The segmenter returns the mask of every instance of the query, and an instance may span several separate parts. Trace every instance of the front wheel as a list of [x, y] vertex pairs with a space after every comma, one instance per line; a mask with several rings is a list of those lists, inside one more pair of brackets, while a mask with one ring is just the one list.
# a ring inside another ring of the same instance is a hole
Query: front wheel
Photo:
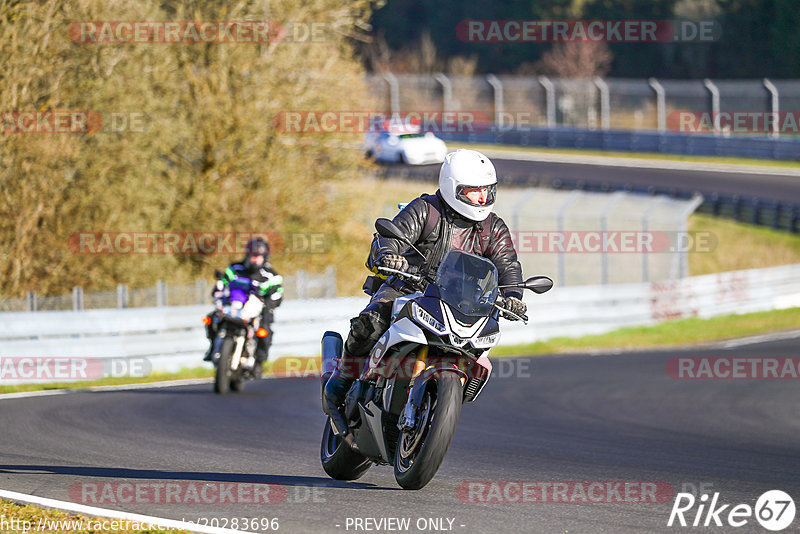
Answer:
[[234, 346], [234, 338], [226, 337], [223, 341], [220, 351], [220, 355], [217, 363], [214, 386], [214, 392], [220, 394], [224, 394], [229, 391], [231, 384], [231, 362]]
[[321, 463], [326, 473], [332, 478], [338, 480], [355, 480], [361, 477], [369, 468], [372, 462], [350, 448], [351, 447], [335, 434], [331, 426], [330, 418], [327, 418], [323, 432], [320, 454]]
[[446, 454], [456, 429], [461, 410], [463, 390], [458, 376], [451, 372], [429, 381], [417, 416], [419, 422], [414, 432], [402, 432], [399, 437], [395, 455], [394, 470], [395, 478], [399, 485], [405, 489], [420, 489], [430, 481], [438, 470]]

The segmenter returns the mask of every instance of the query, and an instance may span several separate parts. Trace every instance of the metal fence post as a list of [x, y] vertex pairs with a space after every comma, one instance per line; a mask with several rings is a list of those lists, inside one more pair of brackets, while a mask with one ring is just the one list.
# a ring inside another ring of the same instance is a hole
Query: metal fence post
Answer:
[[602, 131], [610, 129], [610, 97], [608, 84], [600, 77], [594, 77], [594, 83], [600, 93], [600, 104], [601, 126]]
[[325, 298], [335, 298], [337, 294], [337, 286], [336, 288], [337, 281], [336, 274], [336, 270], [334, 266], [328, 266], [325, 271], [325, 278], [324, 282], [325, 286]]
[[158, 307], [163, 307], [167, 306], [168, 295], [167, 294], [167, 285], [165, 281], [159, 279], [156, 286], [156, 297]]
[[37, 311], [37, 299], [35, 291], [27, 291], [26, 296], [26, 306], [27, 310], [33, 312]]
[[444, 73], [439, 72], [434, 74], [433, 78], [442, 85], [443, 97], [443, 111], [447, 112], [452, 110], [452, 84], [448, 77]]
[[[615, 204], [617, 203], [625, 197], [626, 193], [622, 191], [618, 191], [611, 194], [609, 201], [603, 206], [601, 213], [601, 239], [604, 243], [607, 233], [607, 220], [608, 214]], [[607, 247], [603, 246], [601, 253], [601, 283], [604, 285], [608, 284], [608, 254]]]
[[516, 203], [512, 209], [512, 231], [517, 233], [519, 238], [519, 234], [521, 231], [519, 219], [519, 212], [524, 206], [531, 197], [536, 194], [537, 190], [536, 188], [530, 188], [527, 194], [524, 195], [520, 201]]
[[[683, 246], [684, 250], [678, 250], [673, 257], [673, 261], [670, 274], [670, 279], [680, 278], [684, 278], [688, 276], [688, 255], [689, 251]], [[688, 234], [687, 218], [702, 204], [704, 198], [701, 194], [697, 194], [692, 197], [691, 201], [679, 215], [679, 232]]]
[[72, 294], [72, 309], [75, 311], [79, 311], [84, 309], [84, 297], [82, 287], [73, 287]]
[[[649, 221], [650, 213], [660, 204], [666, 201], [668, 197], [662, 196], [657, 196], [659, 197], [652, 198], [645, 209], [642, 214], [642, 220], [641, 222], [643, 235], [646, 235], [649, 227]], [[649, 282], [649, 264], [648, 262], [649, 258], [646, 251], [642, 251], [642, 282]]]
[[770, 107], [773, 120], [771, 136], [776, 139], [780, 137], [779, 118], [779, 95], [777, 87], [768, 79], [764, 77], [763, 82], [765, 87], [770, 94]]
[[666, 115], [665, 92], [663, 87], [656, 78], [649, 78], [648, 83], [655, 93], [657, 102], [657, 128], [660, 133], [664, 133], [666, 130]]
[[[557, 230], [563, 239], [564, 231], [564, 214], [568, 207], [576, 201], [585, 193], [579, 190], [572, 190], [566, 200], [557, 211]], [[559, 252], [558, 259], [558, 265], [559, 287], [566, 287], [565, 260], [564, 251], [563, 249]]]
[[494, 107], [494, 123], [496, 127], [502, 127], [502, 117], [504, 110], [504, 104], [503, 85], [499, 78], [493, 74], [486, 75], [487, 82], [493, 87]]
[[722, 131], [720, 121], [720, 95], [717, 87], [710, 79], [706, 78], [702, 82], [709, 92], [711, 99], [712, 117], [714, 129], [714, 135], [717, 136], [721, 135]]
[[117, 308], [129, 308], [129, 296], [128, 289], [127, 285], [123, 284], [118, 284], [117, 289]]
[[546, 106], [547, 128], [555, 128], [555, 87], [551, 80], [546, 76], [538, 76], [538, 80], [545, 90], [546, 102]]
[[295, 276], [295, 281], [298, 299], [303, 299], [307, 298], [307, 275], [305, 270], [299, 269]]
[[390, 72], [383, 73], [383, 77], [389, 85], [390, 93], [390, 110], [392, 114], [399, 112], [399, 101], [400, 97], [399, 92], [399, 83], [397, 78], [394, 74]]

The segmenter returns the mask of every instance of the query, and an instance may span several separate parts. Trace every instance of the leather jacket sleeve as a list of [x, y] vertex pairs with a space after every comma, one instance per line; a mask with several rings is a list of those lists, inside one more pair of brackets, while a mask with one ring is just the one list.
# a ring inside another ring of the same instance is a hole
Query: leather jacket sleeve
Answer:
[[[517, 284], [522, 282], [522, 271], [512, 239], [510, 231], [504, 221], [499, 216], [496, 217], [492, 228], [489, 246], [486, 250], [486, 257], [492, 261], [497, 268], [499, 273], [499, 285]], [[522, 290], [509, 288], [501, 291], [507, 297], [513, 296], [522, 299]]]
[[[399, 227], [410, 242], [416, 244], [420, 238], [428, 215], [428, 204], [423, 198], [416, 198], [394, 217], [393, 222]], [[421, 259], [407, 244], [395, 239], [382, 237], [376, 234], [370, 254], [370, 260], [373, 265], [385, 254], [403, 254], [410, 250], [415, 258], [409, 263], [419, 264]]]

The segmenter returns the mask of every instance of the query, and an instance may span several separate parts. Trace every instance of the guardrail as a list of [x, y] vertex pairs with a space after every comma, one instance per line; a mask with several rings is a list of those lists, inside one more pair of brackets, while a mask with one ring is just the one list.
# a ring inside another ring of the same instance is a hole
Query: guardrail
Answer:
[[[625, 326], [650, 325], [664, 320], [685, 317], [706, 318], [724, 314], [752, 312], [800, 306], [800, 264], [761, 269], [738, 271], [692, 277], [666, 282], [555, 288], [545, 295], [526, 295], [531, 321], [527, 326], [503, 321], [501, 345], [525, 344], [560, 336], [573, 337], [606, 332]], [[201, 319], [210, 306], [182, 306], [176, 307], [23, 313], [0, 313], [1, 371], [5, 369], [1, 360], [12, 357], [52, 358], [147, 359], [152, 370], [170, 371], [203, 365], [201, 358], [207, 346]], [[276, 359], [285, 356], [317, 357], [322, 333], [332, 329], [346, 335], [350, 318], [356, 315], [369, 300], [365, 297], [289, 301], [276, 311], [275, 338], [270, 357]], [[5, 373], [1, 383], [19, 382]]]
[[[79, 311], [87, 309], [128, 308], [157, 306], [162, 307], [208, 303], [214, 280], [197, 279], [195, 284], [179, 285], [171, 285], [159, 280], [154, 286], [142, 288], [130, 288], [124, 284], [119, 284], [115, 290], [107, 291], [85, 291], [80, 287], [73, 287], [71, 294], [40, 296], [29, 290], [24, 298], [0, 298], [0, 311], [44, 311], [67, 310]], [[285, 275], [283, 285], [285, 298], [332, 298], [336, 296], [336, 269], [330, 265], [322, 274], [310, 274], [302, 269], [293, 274]]]

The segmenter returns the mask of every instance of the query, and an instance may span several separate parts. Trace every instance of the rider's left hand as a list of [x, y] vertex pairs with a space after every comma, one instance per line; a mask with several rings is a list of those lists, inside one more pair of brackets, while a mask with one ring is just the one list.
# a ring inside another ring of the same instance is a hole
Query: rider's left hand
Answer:
[[504, 307], [506, 309], [520, 317], [524, 316], [527, 310], [527, 306], [523, 301], [516, 297], [512, 297], [505, 298]]

